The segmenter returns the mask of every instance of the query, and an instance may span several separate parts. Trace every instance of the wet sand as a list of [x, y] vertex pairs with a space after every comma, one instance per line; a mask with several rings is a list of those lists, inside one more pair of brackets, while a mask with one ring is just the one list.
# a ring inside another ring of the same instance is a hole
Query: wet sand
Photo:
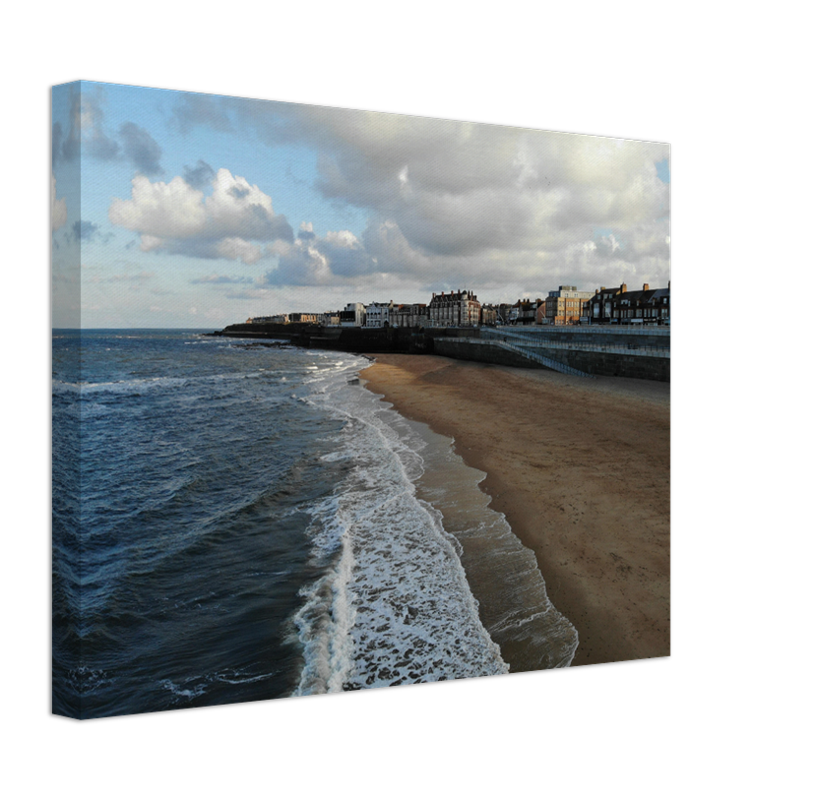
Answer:
[[535, 553], [551, 602], [576, 626], [580, 641], [572, 666], [670, 655], [670, 553], [669, 530], [670, 496], [670, 384], [619, 378], [582, 379], [545, 370], [520, 369], [421, 355], [375, 354], [376, 363], [360, 372], [370, 390], [385, 397], [403, 416], [428, 424], [435, 432], [454, 438], [456, 452], [470, 465], [488, 474], [481, 488], [492, 498], [491, 507], [504, 514], [518, 538]]

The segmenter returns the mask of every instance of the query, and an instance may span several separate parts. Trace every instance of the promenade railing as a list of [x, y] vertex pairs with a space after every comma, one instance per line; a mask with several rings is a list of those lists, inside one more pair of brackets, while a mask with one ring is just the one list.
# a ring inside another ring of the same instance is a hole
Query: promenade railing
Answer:
[[480, 331], [512, 332], [531, 335], [543, 335], [557, 333], [563, 333], [597, 335], [605, 334], [618, 335], [651, 335], [669, 338], [671, 333], [670, 326], [650, 324], [615, 324], [593, 325], [588, 324], [584, 325], [565, 326], [557, 325], [536, 325], [522, 326], [508, 325], [492, 327], [482, 326]]

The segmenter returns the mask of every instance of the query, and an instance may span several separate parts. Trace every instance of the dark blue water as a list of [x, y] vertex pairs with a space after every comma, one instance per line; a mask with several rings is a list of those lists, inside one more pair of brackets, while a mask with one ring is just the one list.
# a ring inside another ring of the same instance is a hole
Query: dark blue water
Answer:
[[[368, 360], [354, 355], [203, 335], [203, 331], [55, 331], [53, 334], [53, 711], [86, 718], [506, 673], [498, 641], [524, 650], [523, 669], [569, 665], [577, 642], [573, 627], [551, 606], [533, 554], [524, 548], [477, 487], [484, 475], [465, 466], [451, 450], [451, 441], [399, 416], [356, 379]], [[472, 588], [464, 567], [477, 579]]]
[[303, 508], [331, 493], [345, 466], [319, 460], [332, 446], [325, 440], [343, 425], [299, 400], [316, 359], [297, 350], [231, 342], [178, 331], [61, 331], [53, 340], [54, 524], [54, 711], [88, 717], [275, 697], [290, 693], [297, 685], [304, 658], [290, 621], [302, 603], [298, 590], [321, 570], [309, 561], [311, 544], [304, 532], [311, 518]]

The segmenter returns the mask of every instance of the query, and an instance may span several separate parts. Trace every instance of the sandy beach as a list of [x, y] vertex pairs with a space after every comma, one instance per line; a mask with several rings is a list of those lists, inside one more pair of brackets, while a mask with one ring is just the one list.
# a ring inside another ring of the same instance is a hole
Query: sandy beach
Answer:
[[580, 642], [572, 666], [670, 655], [670, 384], [619, 378], [580, 379], [546, 370], [528, 370], [454, 360], [438, 356], [376, 354], [376, 363], [361, 372], [369, 390], [382, 395], [404, 416], [427, 424], [436, 432], [454, 438], [456, 451], [467, 464], [488, 474], [481, 487], [492, 498], [491, 507], [504, 514], [518, 538], [535, 553], [550, 599], [577, 629]]

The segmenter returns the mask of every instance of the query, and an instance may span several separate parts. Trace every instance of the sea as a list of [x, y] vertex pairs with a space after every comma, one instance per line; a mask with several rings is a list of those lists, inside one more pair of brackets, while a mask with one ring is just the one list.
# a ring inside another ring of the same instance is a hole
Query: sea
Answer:
[[358, 376], [371, 360], [359, 355], [294, 347], [284, 342], [217, 337], [195, 330], [54, 330], [52, 346], [52, 593], [53, 712], [82, 719], [503, 674], [512, 671], [569, 666], [577, 646], [577, 631], [549, 602], [538, 564], [478, 486], [486, 475], [465, 465], [456, 454], [453, 441], [401, 416]]

